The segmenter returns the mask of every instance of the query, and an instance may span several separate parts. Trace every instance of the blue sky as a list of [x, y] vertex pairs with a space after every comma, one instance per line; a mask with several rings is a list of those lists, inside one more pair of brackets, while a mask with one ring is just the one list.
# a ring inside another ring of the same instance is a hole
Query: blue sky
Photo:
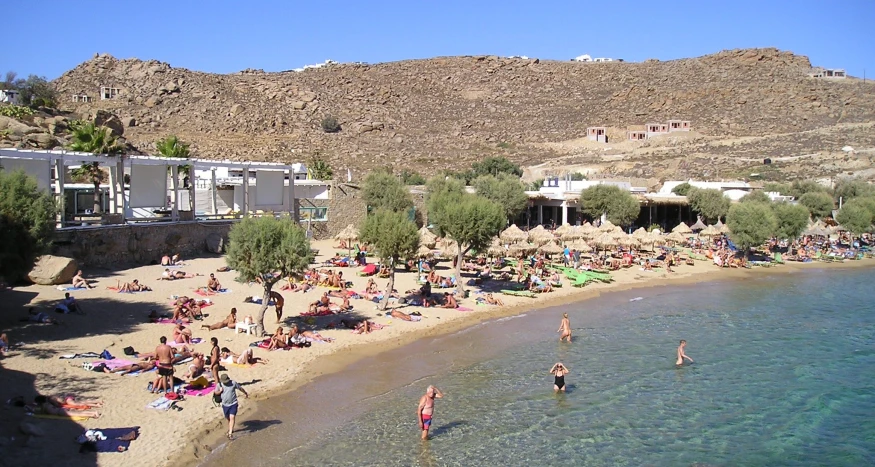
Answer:
[[277, 72], [331, 59], [342, 62], [361, 61], [372, 63], [450, 55], [514, 55], [563, 60], [582, 54], [639, 61], [654, 57], [664, 60], [697, 56], [732, 48], [773, 47], [809, 56], [814, 65], [845, 69], [854, 76], [875, 77], [875, 0], [745, 0], [553, 1], [440, 0], [373, 1], [253, 0], [248, 2], [179, 0], [124, 1], [48, 0], [7, 4], [3, 32], [5, 46], [0, 56], [0, 73], [12, 69], [20, 75], [37, 74], [53, 79], [99, 52], [122, 58], [155, 59], [192, 70], [227, 73], [254, 67]]

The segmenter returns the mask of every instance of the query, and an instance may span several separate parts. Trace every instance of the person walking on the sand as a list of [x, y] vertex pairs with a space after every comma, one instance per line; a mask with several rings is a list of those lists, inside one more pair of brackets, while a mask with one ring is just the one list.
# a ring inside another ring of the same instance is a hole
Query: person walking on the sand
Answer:
[[238, 400], [236, 392], [238, 390], [242, 392], [248, 400], [249, 394], [236, 382], [230, 379], [228, 375], [223, 373], [220, 378], [220, 384], [217, 385], [214, 393], [220, 396], [223, 413], [229, 424], [229, 428], [227, 436], [229, 439], [233, 439], [233, 432], [235, 424], [235, 420], [238, 410]]

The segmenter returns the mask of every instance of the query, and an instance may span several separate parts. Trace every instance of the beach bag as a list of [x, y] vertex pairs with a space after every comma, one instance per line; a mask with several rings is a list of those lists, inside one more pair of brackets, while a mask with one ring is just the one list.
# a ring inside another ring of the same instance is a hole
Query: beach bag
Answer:
[[132, 356], [136, 354], [136, 353], [133, 347], [131, 346], [129, 346], [125, 348], [124, 347], [123, 351], [125, 355]]
[[101, 358], [105, 360], [112, 360], [115, 358], [106, 350], [105, 350], [100, 354], [100, 358]]

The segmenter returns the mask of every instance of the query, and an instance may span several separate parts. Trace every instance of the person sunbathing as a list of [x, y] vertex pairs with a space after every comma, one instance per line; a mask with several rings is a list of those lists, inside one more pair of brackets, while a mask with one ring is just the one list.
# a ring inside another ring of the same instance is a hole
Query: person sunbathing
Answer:
[[175, 280], [187, 278], [193, 278], [198, 276], [202, 276], [202, 274], [195, 274], [187, 273], [183, 271], [179, 270], [175, 271], [170, 271], [170, 269], [165, 269], [161, 277], [156, 280]]
[[70, 293], [65, 293], [65, 298], [55, 306], [55, 311], [66, 314], [69, 313], [74, 313], [84, 314], [84, 313], [75, 298], [70, 295]]
[[37, 312], [32, 306], [28, 310], [29, 317], [19, 320], [25, 322], [32, 322], [44, 324], [61, 324], [61, 321], [52, 318], [47, 314], [43, 312]]
[[7, 356], [9, 349], [10, 345], [9, 343], [9, 339], [6, 334], [7, 333], [4, 333], [0, 334], [0, 356]]
[[211, 273], [206, 287], [207, 291], [212, 292], [219, 292], [222, 288], [220, 282], [216, 279], [214, 274]]
[[156, 367], [157, 362], [154, 360], [148, 359], [150, 360], [142, 361], [138, 362], [127, 365], [117, 367], [111, 370], [105, 367], [104, 368], [104, 372], [114, 374], [116, 373], [122, 375], [139, 371], [144, 372], [150, 371]]
[[278, 327], [275, 333], [269, 337], [270, 340], [268, 348], [269, 351], [280, 349], [284, 349], [288, 347], [288, 337], [285, 335], [282, 327]]
[[183, 376], [184, 378], [189, 379], [194, 379], [203, 374], [205, 367], [205, 358], [203, 353], [199, 352], [192, 352], [192, 360], [188, 366], [188, 370]]
[[186, 328], [182, 323], [178, 323], [173, 331], [173, 341], [179, 344], [191, 344], [192, 338], [192, 333], [190, 328]]
[[84, 279], [82, 270], [78, 270], [76, 274], [72, 279], [72, 287], [77, 288], [94, 288], [89, 285], [88, 281]]
[[161, 260], [161, 265], [164, 266], [170, 266], [175, 265], [181, 261], [180, 255], [175, 253], [172, 257], [168, 255], [164, 255]]
[[307, 331], [303, 331], [299, 334], [308, 340], [319, 342], [330, 343], [335, 340], [332, 338], [327, 338], [322, 336], [317, 332]]
[[371, 294], [377, 294], [378, 292], [378, 288], [376, 283], [372, 277], [368, 281], [366, 289], [366, 293]]
[[35, 396], [33, 405], [26, 406], [26, 410], [32, 413], [58, 416], [65, 417], [80, 417], [99, 418], [100, 414], [96, 411], [82, 410], [66, 409], [54, 406], [48, 399], [46, 396]]
[[334, 248], [341, 249], [349, 249], [349, 248], [346, 241], [345, 240], [341, 240], [339, 244], [340, 245], [334, 246]]
[[459, 306], [454, 296], [454, 292], [449, 292], [445, 294], [445, 302], [442, 306], [442, 308], [453, 309], [457, 308]]
[[310, 304], [308, 308], [309, 312], [313, 313], [316, 312], [323, 312], [328, 311], [328, 308], [331, 303], [326, 291], [317, 301]]
[[77, 410], [81, 410], [95, 408], [103, 407], [103, 401], [99, 400], [77, 400], [73, 395], [64, 395], [58, 396], [51, 395], [45, 396], [49, 403], [59, 408], [64, 408]]
[[401, 319], [407, 321], [420, 321], [422, 316], [417, 316], [409, 315], [400, 311], [393, 309], [389, 314], [394, 318]]
[[114, 289], [108, 286], [107, 289], [114, 290], [120, 293], [129, 293], [145, 291], [149, 291], [153, 290], [150, 287], [140, 284], [137, 279], [134, 279], [131, 283], [126, 282], [122, 284], [119, 279], [117, 281], [117, 285]]
[[259, 363], [268, 363], [268, 360], [254, 356], [253, 348], [246, 348], [243, 353], [239, 354], [230, 351], [226, 346], [220, 349], [220, 362], [224, 364], [251, 365], [249, 366]]
[[504, 306], [503, 302], [500, 298], [494, 297], [492, 293], [487, 293], [486, 298], [486, 303], [490, 305]]
[[210, 325], [203, 324], [200, 328], [206, 328], [211, 331], [220, 329], [228, 327], [232, 329], [236, 327], [237, 319], [237, 312], [236, 308], [232, 308], [230, 313], [226, 319], [217, 323]]

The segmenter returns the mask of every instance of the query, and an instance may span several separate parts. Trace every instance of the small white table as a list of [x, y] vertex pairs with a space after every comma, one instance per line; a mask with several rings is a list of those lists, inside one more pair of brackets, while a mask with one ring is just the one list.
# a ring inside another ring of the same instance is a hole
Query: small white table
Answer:
[[244, 322], [238, 322], [235, 326], [235, 334], [240, 333], [238, 332], [244, 331], [248, 334], [254, 334], [257, 324], [247, 324]]

